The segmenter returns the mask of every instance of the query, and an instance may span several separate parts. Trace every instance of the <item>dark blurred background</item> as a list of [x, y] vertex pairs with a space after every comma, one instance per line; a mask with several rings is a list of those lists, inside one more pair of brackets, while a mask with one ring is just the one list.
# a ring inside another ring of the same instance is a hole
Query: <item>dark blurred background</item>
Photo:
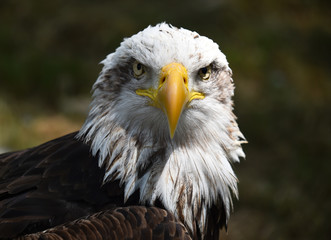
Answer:
[[227, 56], [233, 71], [236, 85], [235, 110], [239, 124], [249, 143], [244, 146], [247, 158], [234, 166], [239, 178], [240, 200], [235, 202], [235, 209], [229, 223], [228, 233], [223, 233], [223, 239], [331, 239], [330, 217], [331, 213], [331, 150], [331, 71], [329, 61], [331, 50], [331, 15], [330, 0], [277, 0], [272, 1], [242, 0], [199, 0], [158, 2], [150, 0], [117, 1], [57, 0], [48, 1], [36, 0], [30, 1], [0, 0], [0, 151], [30, 147], [79, 128], [87, 114], [91, 87], [101, 69], [99, 63], [109, 53], [114, 51], [124, 37], [128, 37], [149, 25], [165, 21], [177, 26], [194, 30], [213, 39]]

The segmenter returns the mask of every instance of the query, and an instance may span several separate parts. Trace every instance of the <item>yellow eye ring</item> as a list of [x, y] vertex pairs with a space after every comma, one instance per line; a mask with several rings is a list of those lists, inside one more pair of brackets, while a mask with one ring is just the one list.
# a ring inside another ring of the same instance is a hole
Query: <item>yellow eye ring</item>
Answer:
[[212, 69], [210, 65], [209, 66], [201, 68], [198, 73], [202, 80], [206, 80], [205, 81], [209, 79], [211, 74], [211, 71]]
[[141, 77], [145, 72], [144, 65], [137, 61], [135, 61], [133, 65], [133, 72], [135, 77]]

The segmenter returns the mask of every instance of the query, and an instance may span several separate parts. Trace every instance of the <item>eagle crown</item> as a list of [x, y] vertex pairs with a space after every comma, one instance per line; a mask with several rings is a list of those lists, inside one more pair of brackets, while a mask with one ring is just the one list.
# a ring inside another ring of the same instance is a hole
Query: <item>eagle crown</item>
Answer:
[[[88, 117], [78, 136], [91, 144], [92, 155], [98, 155], [100, 167], [105, 166], [104, 182], [119, 179], [125, 190], [125, 199], [129, 198], [138, 189], [140, 193], [140, 203], [153, 204], [158, 198], [167, 210], [171, 212], [187, 226], [191, 232], [199, 231], [203, 235], [205, 235], [209, 209], [214, 205], [223, 207], [226, 220], [232, 206], [232, 195], [238, 196], [237, 180], [230, 163], [239, 161], [239, 157], [245, 157], [241, 147], [244, 139], [237, 125], [236, 118], [232, 112], [232, 99], [234, 87], [231, 76], [232, 74], [225, 56], [213, 41], [194, 32], [162, 23], [153, 27], [149, 27], [133, 36], [124, 40], [119, 47], [102, 62], [104, 66], [100, 75], [93, 87], [93, 99]], [[200, 98], [189, 100], [184, 104], [173, 137], [169, 132], [169, 123], [165, 112], [152, 97], [161, 85], [162, 68], [172, 63], [178, 63], [187, 70], [187, 81], [184, 91], [201, 93]], [[208, 73], [208, 79], [202, 79]]]

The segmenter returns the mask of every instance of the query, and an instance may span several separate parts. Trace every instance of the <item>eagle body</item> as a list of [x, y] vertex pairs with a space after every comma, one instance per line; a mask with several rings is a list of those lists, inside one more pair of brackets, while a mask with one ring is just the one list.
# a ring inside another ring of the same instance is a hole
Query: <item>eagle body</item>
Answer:
[[[46, 239], [56, 235], [66, 239], [83, 234], [94, 234], [95, 239], [111, 239], [115, 234], [118, 239], [159, 239], [219, 239], [219, 228], [226, 226], [232, 205], [232, 195], [237, 196], [237, 180], [230, 163], [239, 161], [239, 157], [245, 157], [240, 144], [245, 142], [232, 111], [233, 82], [231, 70], [224, 55], [213, 41], [194, 32], [163, 23], [153, 27], [149, 27], [133, 36], [124, 40], [119, 47], [102, 62], [104, 66], [93, 88], [93, 98], [87, 119], [79, 132], [67, 135], [31, 149], [0, 155], [0, 238], [20, 237], [24, 239]], [[128, 232], [132, 235], [123, 236], [122, 232]], [[86, 231], [88, 225], [94, 230]]]

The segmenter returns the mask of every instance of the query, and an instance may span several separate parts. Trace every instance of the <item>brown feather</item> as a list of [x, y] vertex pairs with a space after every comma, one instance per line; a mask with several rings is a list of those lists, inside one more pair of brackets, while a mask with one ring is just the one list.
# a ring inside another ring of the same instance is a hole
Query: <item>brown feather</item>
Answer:
[[93, 240], [128, 239], [135, 240], [135, 239], [154, 240], [160, 239], [175, 240], [190, 240], [191, 238], [183, 224], [177, 221], [172, 214], [162, 209], [154, 207], [134, 206], [129, 207], [122, 207], [111, 210], [103, 211], [53, 228], [42, 232], [26, 235], [15, 239], [20, 240], [55, 239], [78, 240], [84, 239]]
[[[0, 238], [11, 238], [26, 233], [31, 233], [49, 228], [101, 210], [108, 207], [123, 206], [123, 190], [116, 181], [102, 185], [104, 173], [104, 169], [97, 166], [97, 159], [91, 156], [89, 146], [75, 139], [76, 132], [56, 139], [31, 149], [10, 153], [0, 155]], [[138, 204], [138, 202], [134, 199], [129, 202]]]

